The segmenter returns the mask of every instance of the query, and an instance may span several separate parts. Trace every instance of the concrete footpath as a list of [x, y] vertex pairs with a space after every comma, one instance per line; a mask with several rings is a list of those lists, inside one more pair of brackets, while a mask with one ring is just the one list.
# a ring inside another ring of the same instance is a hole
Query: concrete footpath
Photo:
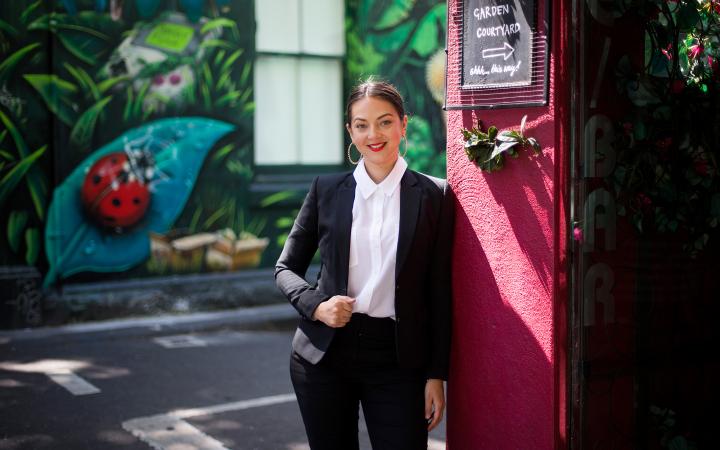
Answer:
[[189, 333], [225, 327], [239, 326], [248, 327], [261, 324], [294, 322], [297, 318], [297, 312], [287, 303], [241, 308], [233, 310], [179, 314], [167, 314], [148, 317], [138, 317], [56, 326], [0, 331], [0, 342], [36, 340], [58, 337], [83, 336], [91, 337], [95, 333], [103, 333], [111, 330], [117, 336], [134, 336], [160, 332], [165, 333], [173, 332], [182, 333]]

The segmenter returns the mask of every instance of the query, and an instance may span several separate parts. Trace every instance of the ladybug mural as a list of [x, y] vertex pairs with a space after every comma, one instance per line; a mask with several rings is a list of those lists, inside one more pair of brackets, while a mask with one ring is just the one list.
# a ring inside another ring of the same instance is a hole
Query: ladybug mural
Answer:
[[92, 165], [85, 176], [81, 191], [81, 197], [84, 208], [88, 215], [99, 225], [120, 232], [136, 224], [144, 217], [150, 203], [151, 196], [149, 184], [154, 171], [152, 157], [147, 151], [122, 151], [108, 154], [97, 161]]

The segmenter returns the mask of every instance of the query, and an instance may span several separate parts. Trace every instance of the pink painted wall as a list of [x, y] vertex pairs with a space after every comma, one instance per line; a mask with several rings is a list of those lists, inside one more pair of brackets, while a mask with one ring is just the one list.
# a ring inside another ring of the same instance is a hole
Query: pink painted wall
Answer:
[[[500, 449], [527, 449], [540, 450], [566, 447], [565, 340], [567, 294], [565, 285], [566, 209], [569, 186], [567, 182], [569, 67], [566, 55], [569, 2], [563, 1], [552, 4], [549, 105], [545, 107], [448, 112], [448, 178], [458, 198], [453, 268], [454, 306], [453, 350], [448, 388], [447, 441], [449, 450]], [[485, 126], [496, 125], [499, 129], [518, 128], [524, 114], [528, 116], [526, 135], [537, 138], [542, 146], [542, 155], [533, 156], [531, 151], [522, 150], [519, 159], [510, 159], [502, 171], [489, 174], [480, 171], [465, 155], [459, 129], [474, 126], [480, 118]], [[451, 37], [448, 52], [460, 52], [459, 43]], [[449, 11], [460, 3], [456, 0], [449, 0]]]

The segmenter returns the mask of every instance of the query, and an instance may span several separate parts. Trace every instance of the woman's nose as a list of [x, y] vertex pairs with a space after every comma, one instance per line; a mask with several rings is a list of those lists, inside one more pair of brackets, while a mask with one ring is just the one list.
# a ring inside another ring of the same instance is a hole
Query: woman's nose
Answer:
[[377, 126], [375, 125], [370, 125], [369, 128], [368, 133], [368, 137], [372, 138], [380, 134], [380, 132]]

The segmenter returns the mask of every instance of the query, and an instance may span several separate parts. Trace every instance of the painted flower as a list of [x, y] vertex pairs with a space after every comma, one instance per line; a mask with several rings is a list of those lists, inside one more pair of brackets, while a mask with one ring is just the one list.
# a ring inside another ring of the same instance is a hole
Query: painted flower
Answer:
[[573, 236], [574, 240], [580, 243], [582, 243], [584, 237], [582, 228], [576, 226], [573, 230]]
[[670, 44], [665, 48], [660, 51], [666, 56], [668, 60], [672, 60], [673, 58], [671, 50], [672, 50], [672, 44]]
[[698, 44], [693, 45], [688, 48], [688, 54], [689, 58], [693, 59], [697, 59], [704, 51], [704, 47], [702, 43], [698, 43]]

